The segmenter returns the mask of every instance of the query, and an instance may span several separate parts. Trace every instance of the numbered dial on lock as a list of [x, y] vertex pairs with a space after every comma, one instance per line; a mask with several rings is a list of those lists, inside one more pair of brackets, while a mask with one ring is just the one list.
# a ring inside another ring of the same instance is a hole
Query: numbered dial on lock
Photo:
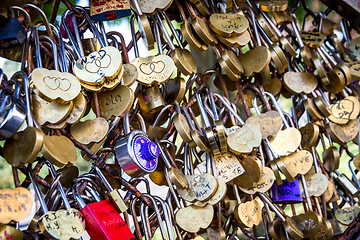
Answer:
[[129, 134], [120, 139], [116, 144], [115, 149], [117, 159], [121, 167], [126, 173], [132, 177], [137, 177], [142, 176], [148, 173], [155, 171], [158, 163], [159, 150], [157, 146], [154, 142], [150, 141], [149, 137], [143, 132], [139, 130], [134, 130]]

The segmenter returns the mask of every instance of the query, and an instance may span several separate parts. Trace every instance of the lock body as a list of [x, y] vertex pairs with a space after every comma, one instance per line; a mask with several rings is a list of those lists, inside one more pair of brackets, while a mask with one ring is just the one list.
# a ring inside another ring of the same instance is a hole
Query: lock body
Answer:
[[19, 20], [14, 17], [10, 17], [2, 26], [0, 29], [0, 49], [5, 49], [21, 45], [24, 42], [25, 38], [25, 29], [24, 27]]
[[8, 139], [9, 138], [16, 133], [23, 123], [26, 117], [26, 111], [25, 107], [19, 100], [14, 97], [10, 96], [1, 96], [0, 99], [2, 101], [8, 101], [11, 105], [6, 115], [0, 124], [0, 140]]
[[158, 160], [159, 150], [156, 144], [150, 140], [148, 136], [142, 131], [138, 130], [135, 130], [117, 141], [115, 148], [116, 157], [121, 167], [129, 176], [133, 177], [137, 177], [142, 176], [155, 170], [158, 164]]
[[302, 202], [303, 200], [301, 193], [301, 191], [299, 186], [299, 182], [296, 178], [294, 181], [290, 182], [286, 180], [283, 180], [283, 184], [279, 185], [275, 182], [271, 189], [272, 196], [275, 203], [281, 203], [285, 204]]
[[104, 239], [113, 240], [125, 240], [130, 239], [134, 237], [130, 230], [110, 200], [109, 199], [98, 202], [91, 203], [86, 205], [81, 211], [84, 216], [86, 220], [86, 230], [90, 236], [92, 240], [106, 240]]
[[106, 21], [118, 19], [124, 17], [130, 16], [131, 14], [130, 5], [128, 0], [91, 0], [90, 3], [90, 15], [92, 20], [96, 22], [101, 21]]

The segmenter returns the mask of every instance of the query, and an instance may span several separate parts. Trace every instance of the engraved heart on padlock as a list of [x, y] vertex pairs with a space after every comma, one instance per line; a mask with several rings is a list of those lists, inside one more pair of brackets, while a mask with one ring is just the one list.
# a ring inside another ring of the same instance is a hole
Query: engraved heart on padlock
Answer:
[[141, 63], [139, 67], [140, 71], [147, 75], [149, 75], [154, 72], [155, 73], [160, 73], [165, 69], [165, 65], [164, 62], [160, 61], [155, 62], [154, 60], [153, 62]]
[[274, 173], [270, 168], [266, 167], [264, 167], [263, 170], [263, 174], [258, 182], [253, 183], [253, 187], [244, 188], [239, 186], [240, 189], [244, 192], [248, 194], [254, 194], [257, 192], [263, 193], [267, 191], [271, 188], [275, 181], [275, 177]]
[[357, 98], [352, 96], [349, 96], [344, 99], [339, 100], [330, 106], [331, 113], [332, 113], [330, 117], [329, 115], [329, 120], [335, 122], [339, 124], [345, 124], [350, 120], [356, 119], [358, 117], [360, 110], [360, 104]]
[[301, 140], [301, 134], [298, 129], [290, 127], [280, 131], [277, 135], [270, 140], [270, 143], [272, 147], [275, 151], [277, 155], [282, 156], [286, 155], [287, 154], [292, 153], [299, 147]]
[[315, 90], [317, 86], [317, 81], [316, 77], [312, 74], [308, 72], [300, 73], [302, 72], [287, 72], [284, 74], [283, 81], [284, 85], [288, 91], [289, 91], [295, 94], [306, 93], [304, 94], [309, 94]]
[[303, 150], [298, 151], [300, 152], [296, 152], [289, 155], [281, 158], [282, 161], [285, 165], [290, 174], [294, 177], [300, 174], [304, 175], [305, 174], [311, 169], [313, 162], [313, 157], [312, 155], [309, 151]]
[[209, 199], [214, 193], [217, 190], [218, 184], [215, 177], [213, 175], [206, 173], [202, 174], [196, 174], [192, 175], [192, 178], [189, 183], [191, 189], [196, 197], [197, 200], [201, 201], [205, 201]]
[[56, 100], [60, 103], [67, 103], [77, 97], [81, 90], [81, 85], [78, 79], [72, 74], [65, 72], [61, 72], [54, 70], [48, 70], [44, 68], [37, 68], [32, 72], [31, 79], [34, 85], [39, 91], [41, 95], [45, 100], [50, 101]]
[[334, 214], [336, 219], [341, 223], [347, 225], [349, 225], [356, 217], [360, 212], [360, 207], [358, 203], [355, 203], [353, 206], [336, 210]]
[[40, 230], [45, 231], [48, 236], [57, 239], [64, 240], [73, 239], [77, 239], [81, 237], [85, 229], [84, 228], [85, 223], [82, 215], [77, 209], [71, 208], [67, 210], [50, 211], [43, 215], [41, 219]]
[[226, 37], [235, 36], [233, 35], [238, 36], [245, 32], [249, 25], [249, 22], [246, 17], [238, 14], [234, 14], [226, 13], [222, 14], [216, 13], [210, 16], [209, 21], [209, 27], [216, 33], [222, 36]]
[[131, 63], [137, 67], [138, 74], [137, 79], [138, 82], [147, 86], [148, 86], [155, 82], [160, 84], [168, 80], [171, 76], [175, 67], [174, 62], [172, 58], [166, 55], [160, 55], [156, 56], [149, 56], [145, 58], [140, 57], [136, 59]]
[[74, 65], [73, 68], [74, 73], [78, 79], [86, 84], [93, 85], [100, 85], [107, 79], [113, 79], [119, 73], [122, 68], [122, 59], [121, 54], [117, 48], [110, 46], [101, 49], [77, 60]]
[[260, 129], [262, 138], [263, 139], [267, 138], [268, 136], [272, 136], [279, 132], [282, 126], [281, 116], [280, 115], [277, 111], [272, 110], [265, 113], [261, 114], [257, 116], [251, 117], [246, 120], [246, 123], [255, 125]]
[[245, 153], [249, 153], [254, 149], [252, 148], [257, 147], [260, 145], [261, 141], [261, 133], [259, 129], [256, 125], [249, 124], [245, 124], [244, 126], [236, 130], [229, 135], [227, 139], [227, 143], [230, 151], [234, 152], [236, 154]]
[[49, 76], [45, 76], [43, 79], [44, 82], [46, 86], [53, 90], [55, 90], [59, 88], [60, 90], [65, 91], [69, 90], [72, 84], [71, 83], [68, 79], [64, 78], [60, 78]]
[[11, 221], [19, 222], [25, 218], [31, 211], [33, 203], [33, 197], [29, 190], [19, 187], [14, 189], [8, 188], [0, 190], [0, 207], [1, 211], [0, 218], [0, 224], [7, 224]]
[[194, 233], [200, 230], [200, 228], [205, 229], [209, 226], [212, 221], [214, 214], [214, 210], [212, 206], [208, 205], [204, 207], [199, 207], [194, 205], [190, 205], [190, 206], [182, 208], [176, 213], [175, 218], [176, 222], [180, 228], [188, 232], [193, 233]]
[[261, 207], [258, 201], [254, 199], [253, 200], [245, 202], [246, 203], [241, 203], [235, 207], [234, 211], [234, 215], [237, 221], [243, 226], [247, 228], [257, 225], [261, 222], [262, 218], [262, 214]]
[[108, 132], [109, 128], [109, 126], [107, 122], [104, 118], [99, 117], [91, 120], [87, 120], [83, 122], [80, 122], [72, 126], [70, 131], [71, 131], [72, 136], [78, 141], [83, 144], [88, 144], [94, 142], [99, 142], [104, 138], [105, 138]]
[[255, 48], [248, 51], [244, 54], [240, 54], [238, 57], [244, 69], [244, 75], [250, 77], [248, 76], [252, 76], [254, 73], [258, 73], [260, 72], [269, 64], [271, 59], [271, 54], [267, 47], [261, 46], [259, 46]]

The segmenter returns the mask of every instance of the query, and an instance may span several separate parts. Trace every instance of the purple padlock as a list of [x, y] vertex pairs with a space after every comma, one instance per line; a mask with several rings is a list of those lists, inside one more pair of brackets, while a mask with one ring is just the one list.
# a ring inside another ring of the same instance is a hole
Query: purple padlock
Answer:
[[272, 187], [271, 190], [272, 196], [274, 203], [288, 204], [301, 202], [303, 201], [300, 188], [299, 185], [299, 181], [295, 179], [294, 181], [290, 182], [286, 180], [283, 180], [283, 184], [279, 185], [275, 182]]

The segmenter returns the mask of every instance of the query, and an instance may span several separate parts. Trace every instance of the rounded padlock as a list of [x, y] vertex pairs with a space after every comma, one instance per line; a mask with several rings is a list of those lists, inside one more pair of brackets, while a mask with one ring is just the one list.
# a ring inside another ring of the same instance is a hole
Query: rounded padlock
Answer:
[[144, 176], [146, 174], [152, 172], [157, 168], [158, 162], [159, 150], [156, 144], [150, 140], [148, 136], [144, 132], [140, 130], [134, 130], [122, 138], [117, 141], [115, 148], [115, 152], [118, 162], [121, 167], [129, 176], [134, 177]]

